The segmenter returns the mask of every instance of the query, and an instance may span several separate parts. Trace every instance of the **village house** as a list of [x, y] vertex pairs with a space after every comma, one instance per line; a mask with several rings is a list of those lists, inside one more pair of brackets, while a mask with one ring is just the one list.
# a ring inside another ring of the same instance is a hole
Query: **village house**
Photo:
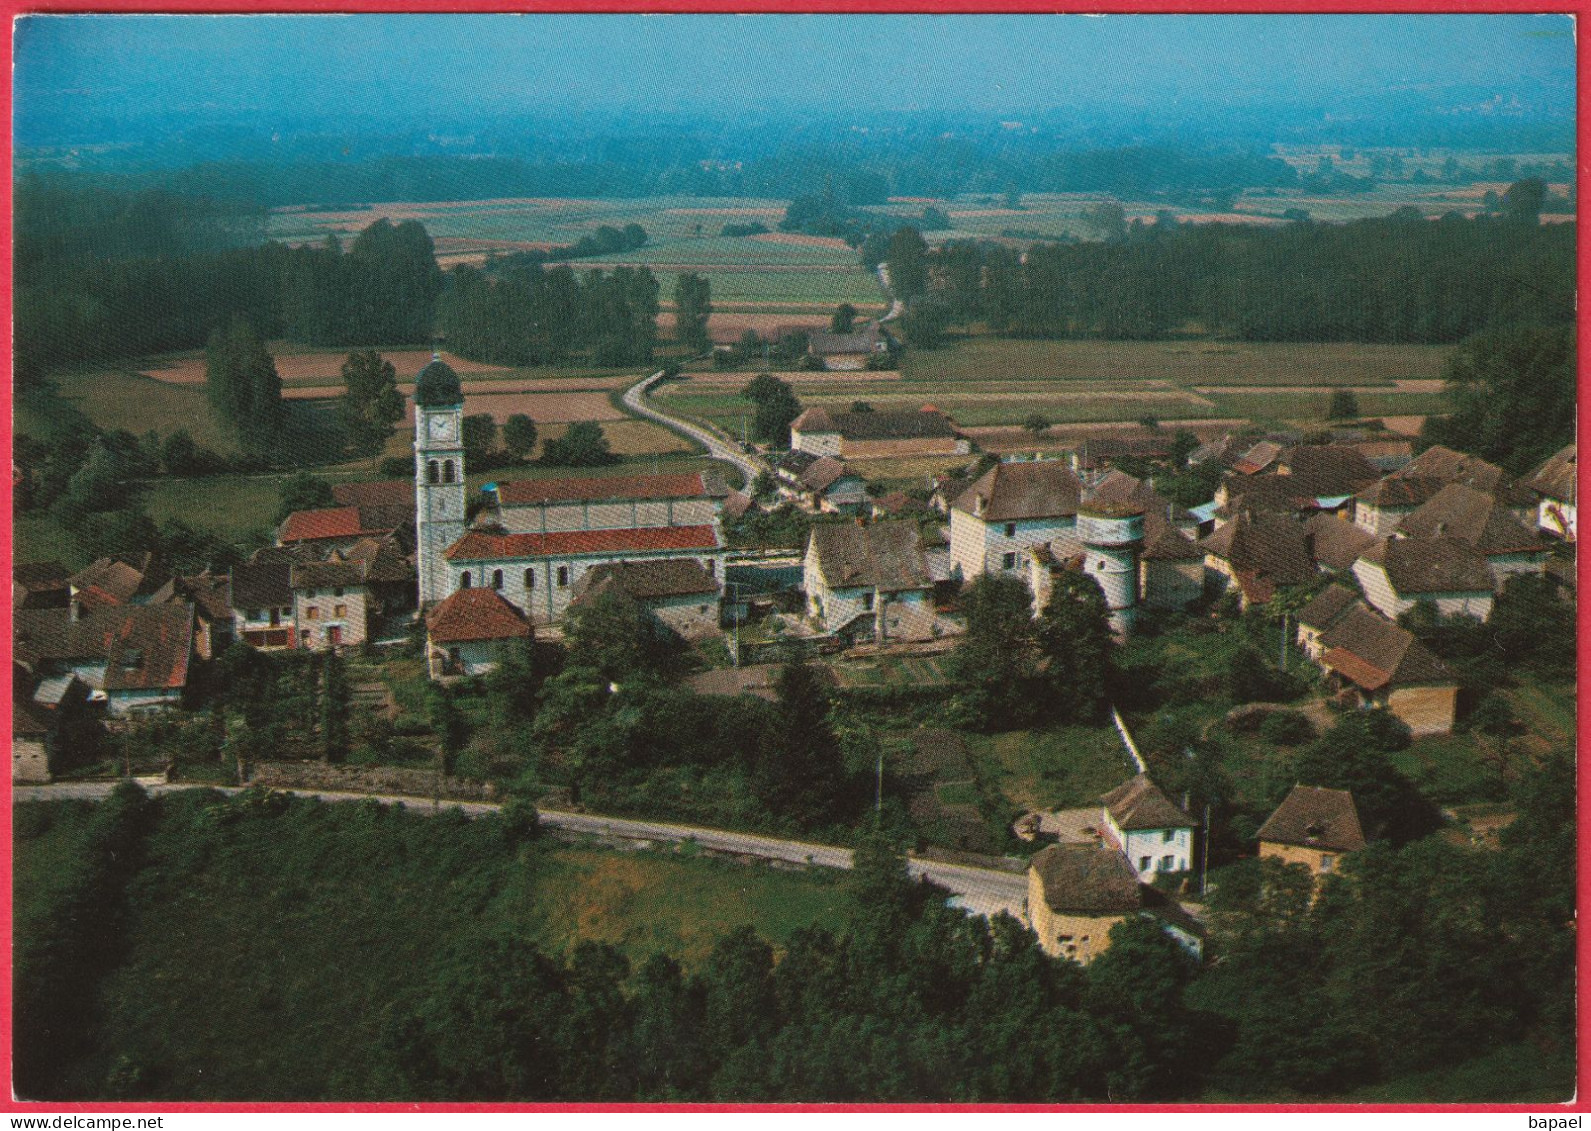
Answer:
[[347, 560], [335, 555], [327, 561], [296, 563], [290, 567], [289, 581], [294, 601], [294, 622], [299, 647], [314, 650], [332, 650], [363, 645], [370, 636], [373, 600], [367, 582], [368, 562]]
[[292, 555], [278, 551], [258, 551], [248, 562], [235, 565], [229, 575], [227, 602], [233, 613], [233, 630], [236, 637], [251, 646], [263, 650], [289, 648], [294, 645], [293, 592], [291, 585]]
[[69, 572], [59, 561], [35, 563], [16, 563], [13, 567], [13, 609], [66, 608], [70, 602]]
[[1207, 585], [1217, 593], [1236, 587], [1243, 610], [1270, 601], [1279, 587], [1306, 584], [1316, 576], [1318, 571], [1309, 547], [1306, 528], [1303, 523], [1288, 515], [1245, 511], [1224, 523], [1199, 544], [1204, 556]]
[[201, 660], [213, 660], [234, 641], [234, 613], [228, 602], [229, 583], [226, 576], [214, 576], [207, 570], [198, 575], [173, 577], [150, 597], [149, 604], [190, 604], [195, 611], [195, 653]]
[[1333, 583], [1317, 594], [1297, 614], [1296, 640], [1310, 660], [1318, 662], [1324, 650], [1320, 642], [1322, 635], [1340, 621], [1352, 607], [1366, 607], [1355, 591], [1341, 584]]
[[1446, 536], [1414, 539], [1393, 537], [1379, 540], [1354, 563], [1352, 571], [1369, 602], [1385, 616], [1393, 620], [1420, 603], [1427, 603], [1441, 616], [1466, 615], [1484, 621], [1490, 617], [1494, 601], [1494, 578], [1485, 558], [1460, 538]]
[[802, 570], [809, 615], [821, 623], [825, 632], [876, 641], [928, 639], [933, 635], [935, 613], [932, 598], [932, 583], [916, 523], [905, 519], [865, 525], [830, 523], [812, 527]]
[[398, 535], [405, 524], [394, 507], [340, 506], [292, 512], [277, 529], [276, 542], [278, 546], [301, 546], [320, 557], [337, 550], [345, 550], [365, 539], [381, 540]]
[[194, 608], [185, 602], [156, 605], [109, 605], [102, 607], [20, 611], [13, 614], [13, 653], [15, 662], [35, 680], [71, 675], [89, 690], [91, 701], [102, 704], [113, 718], [180, 704], [194, 657]]
[[456, 592], [428, 610], [425, 619], [427, 638], [427, 664], [429, 677], [434, 680], [486, 674], [500, 667], [505, 649], [533, 637], [533, 629], [523, 613], [490, 589], [464, 589]]
[[13, 697], [12, 725], [13, 783], [47, 783], [52, 779], [51, 764], [52, 724], [24, 700]]
[[571, 611], [589, 606], [605, 594], [620, 594], [671, 631], [689, 642], [720, 635], [722, 618], [722, 585], [698, 562], [691, 559], [664, 559], [654, 561], [606, 563], [595, 566], [582, 576], [570, 605]]
[[951, 557], [965, 582], [985, 573], [1019, 575], [1027, 568], [1024, 560], [1032, 549], [1042, 547], [1076, 528], [1083, 490], [1077, 475], [1060, 461], [1033, 461], [996, 464], [964, 490], [951, 506]]
[[807, 510], [816, 513], [858, 514], [869, 505], [865, 479], [850, 471], [841, 460], [828, 456], [815, 456], [807, 452], [793, 451], [780, 457], [774, 467], [779, 494]]
[[1119, 850], [1141, 880], [1152, 880], [1156, 874], [1188, 871], [1191, 865], [1193, 821], [1179, 808], [1144, 774], [1140, 774], [1101, 797], [1102, 834]]
[[68, 579], [69, 603], [76, 611], [85, 612], [116, 605], [145, 604], [170, 578], [153, 551], [134, 554], [99, 558]]
[[1258, 831], [1260, 859], [1276, 859], [1287, 865], [1302, 864], [1318, 879], [1335, 872], [1342, 856], [1363, 849], [1366, 843], [1352, 796], [1348, 791], [1297, 784]]
[[1450, 733], [1455, 721], [1458, 687], [1453, 671], [1406, 630], [1357, 603], [1319, 636], [1319, 664], [1327, 675], [1329, 684], [1346, 700], [1362, 708], [1383, 707], [1407, 724], [1415, 737]]
[[827, 370], [856, 371], [866, 369], [871, 361], [887, 354], [890, 348], [890, 339], [876, 321], [870, 321], [847, 333], [811, 332], [808, 336], [808, 354], [820, 360]]
[[1027, 918], [1045, 953], [1087, 965], [1109, 950], [1111, 928], [1133, 916], [1148, 917], [1196, 959], [1202, 958], [1204, 929], [1173, 899], [1140, 882], [1120, 852], [1100, 843], [1061, 843], [1048, 846], [1033, 857], [1028, 868]]
[[971, 451], [970, 442], [958, 433], [950, 419], [931, 405], [925, 405], [918, 412], [904, 411], [833, 412], [821, 406], [807, 409], [791, 423], [791, 450], [850, 461], [862, 459], [967, 454]]
[[1436, 495], [1445, 484], [1435, 478], [1389, 476], [1359, 493], [1355, 500], [1353, 519], [1356, 526], [1374, 536], [1383, 537], [1395, 531], [1402, 520]]
[[1449, 484], [1401, 521], [1395, 533], [1399, 539], [1419, 540], [1449, 537], [1463, 540], [1485, 559], [1493, 575], [1494, 587], [1500, 590], [1507, 578], [1519, 574], [1540, 574], [1549, 553], [1549, 546], [1534, 527], [1535, 513], [1531, 512], [1529, 524], [1522, 523], [1508, 506], [1496, 495], [1460, 484]]
[[1574, 542], [1576, 533], [1576, 494], [1577, 478], [1576, 445], [1571, 443], [1543, 463], [1522, 485], [1539, 497], [1536, 528], [1564, 541]]
[[1339, 573], [1351, 569], [1355, 561], [1378, 541], [1376, 536], [1336, 513], [1319, 512], [1304, 521], [1305, 535], [1311, 555], [1320, 570], [1332, 573]]
[[1067, 442], [1072, 446], [1066, 457], [1071, 468], [1086, 482], [1091, 482], [1104, 473], [1114, 470], [1119, 461], [1126, 459], [1163, 464], [1170, 463], [1173, 433], [1158, 429], [1139, 428], [1132, 430], [1114, 430], [1091, 433]]

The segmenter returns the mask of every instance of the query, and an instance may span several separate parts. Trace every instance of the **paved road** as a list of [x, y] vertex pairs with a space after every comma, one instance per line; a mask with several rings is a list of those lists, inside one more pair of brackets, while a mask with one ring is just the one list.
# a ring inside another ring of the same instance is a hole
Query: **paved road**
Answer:
[[644, 398], [647, 391], [663, 377], [663, 371], [658, 371], [636, 383], [625, 392], [623, 399], [625, 406], [639, 415], [652, 420], [705, 446], [710, 456], [730, 463], [739, 469], [745, 477], [745, 483], [748, 488], [760, 472], [770, 470], [767, 463], [759, 457], [745, 453], [738, 444], [724, 434], [698, 424], [669, 415], [645, 403]]
[[880, 263], [876, 270], [881, 286], [891, 300], [891, 306], [888, 312], [879, 319], [880, 324], [896, 320], [904, 314], [906, 307], [903, 301], [894, 296], [891, 286], [887, 263]]
[[[690, 841], [711, 851], [812, 866], [847, 869], [853, 865], [850, 849], [715, 829], [551, 810], [540, 810], [543, 825], [568, 832], [645, 843], [680, 843]], [[907, 863], [913, 877], [923, 877], [953, 893], [952, 904], [977, 914], [992, 916], [1004, 910], [1023, 919], [1027, 883], [1024, 875], [912, 858]], [[326, 801], [362, 801], [372, 798], [383, 803], [402, 803], [416, 813], [429, 814], [441, 808], [458, 809], [472, 816], [496, 812], [497, 803], [446, 801], [435, 804], [424, 798], [315, 790], [292, 791]], [[117, 783], [98, 781], [14, 786], [14, 801], [69, 799], [103, 800]], [[195, 784], [151, 782], [141, 782], [151, 795], [201, 787]], [[233, 786], [221, 792], [239, 792]]]

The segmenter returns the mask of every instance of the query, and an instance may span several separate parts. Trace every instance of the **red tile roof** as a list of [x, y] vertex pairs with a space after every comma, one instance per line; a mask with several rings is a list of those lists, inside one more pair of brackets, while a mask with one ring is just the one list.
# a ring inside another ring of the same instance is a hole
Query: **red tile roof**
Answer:
[[355, 506], [346, 506], [293, 512], [282, 524], [278, 538], [283, 543], [321, 539], [357, 537], [367, 532], [361, 526], [359, 508]]
[[660, 552], [687, 550], [714, 550], [719, 548], [718, 533], [713, 525], [560, 532], [556, 533], [495, 534], [478, 531], [468, 533], [445, 551], [446, 559], [458, 561]]
[[500, 505], [530, 505], [552, 502], [686, 498], [704, 496], [710, 493], [701, 473], [655, 475], [567, 478], [505, 482], [497, 484], [496, 493]]
[[430, 611], [426, 619], [429, 639], [435, 643], [446, 644], [530, 637], [533, 631], [522, 612], [491, 589], [473, 588], [458, 590]]

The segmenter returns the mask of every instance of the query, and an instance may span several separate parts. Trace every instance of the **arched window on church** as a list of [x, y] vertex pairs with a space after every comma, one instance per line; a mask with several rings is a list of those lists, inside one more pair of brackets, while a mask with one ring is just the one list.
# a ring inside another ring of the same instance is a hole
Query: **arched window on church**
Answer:
[[492, 588], [496, 590], [502, 590], [504, 582], [504, 575], [502, 569], [497, 569], [492, 572]]
[[469, 589], [472, 585], [472, 579], [471, 572], [466, 570], [462, 573], [460, 589]]
[[431, 484], [436, 484], [439, 480], [439, 466], [437, 461], [433, 460], [428, 462], [427, 471], [427, 482]]
[[452, 460], [446, 460], [443, 464], [443, 471], [442, 482], [446, 483], [450, 483], [454, 482], [454, 464]]

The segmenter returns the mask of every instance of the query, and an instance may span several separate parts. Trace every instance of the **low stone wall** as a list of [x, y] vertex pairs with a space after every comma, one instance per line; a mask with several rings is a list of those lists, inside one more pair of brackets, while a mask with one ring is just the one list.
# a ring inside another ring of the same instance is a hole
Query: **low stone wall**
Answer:
[[[378, 794], [391, 794], [427, 798], [437, 796], [437, 778], [433, 771], [415, 768], [346, 766], [313, 762], [264, 762], [251, 767], [250, 783], [269, 788], [287, 790], [321, 790]], [[445, 799], [467, 801], [491, 801], [496, 799], [496, 792], [490, 784], [445, 776], [441, 783], [440, 796]]]

